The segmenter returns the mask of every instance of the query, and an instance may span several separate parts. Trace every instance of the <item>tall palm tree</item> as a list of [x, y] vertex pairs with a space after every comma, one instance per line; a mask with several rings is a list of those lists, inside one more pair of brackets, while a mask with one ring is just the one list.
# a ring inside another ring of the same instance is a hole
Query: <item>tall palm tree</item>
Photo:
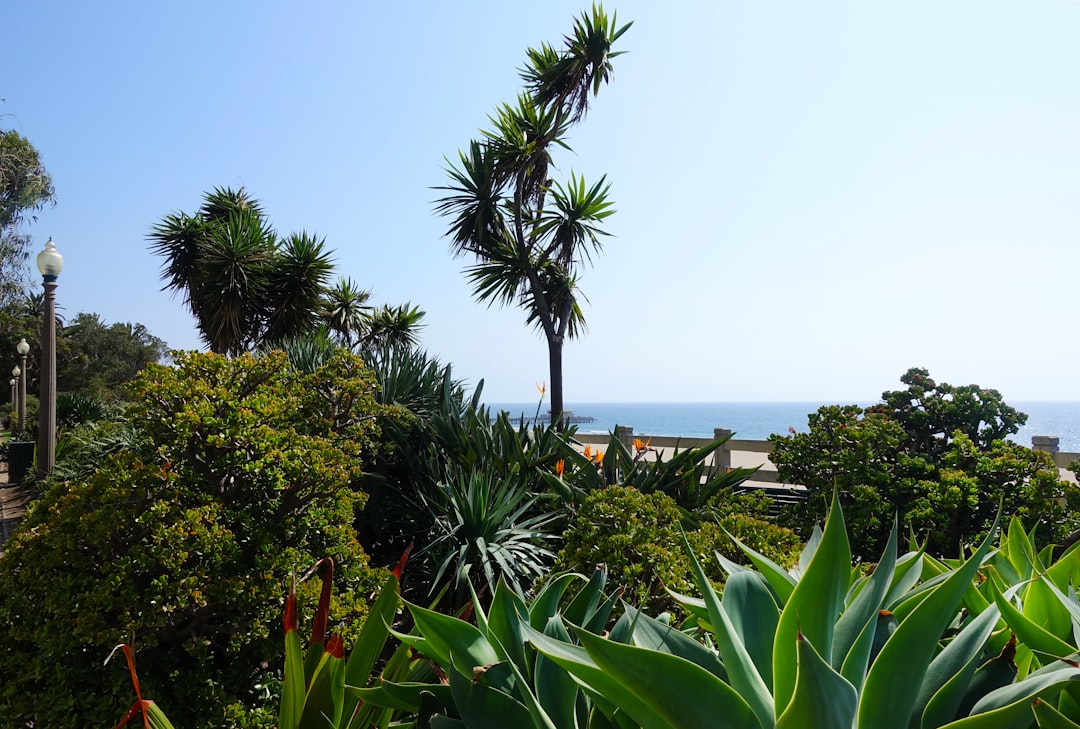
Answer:
[[371, 296], [371, 292], [360, 288], [352, 278], [342, 277], [325, 293], [323, 314], [327, 327], [338, 336], [344, 345], [350, 348], [360, 335], [364, 328], [364, 314], [370, 308], [367, 303]]
[[212, 351], [232, 356], [261, 344], [274, 344], [316, 325], [332, 268], [331, 256], [322, 240], [303, 232], [279, 239], [266, 218], [260, 203], [242, 189], [217, 188], [205, 194], [203, 204], [195, 214], [180, 212], [167, 215], [150, 231], [151, 250], [165, 259], [161, 275], [165, 290], [181, 293], [198, 326], [201, 336]]
[[477, 262], [465, 269], [477, 300], [490, 304], [517, 304], [525, 310], [528, 323], [541, 331], [548, 345], [552, 422], [561, 428], [564, 399], [562, 357], [564, 342], [583, 333], [586, 325], [578, 301], [578, 269], [602, 249], [600, 223], [614, 212], [605, 177], [590, 185], [573, 172], [565, 184], [553, 183], [549, 177], [554, 147], [569, 148], [565, 140], [568, 129], [586, 116], [589, 101], [612, 76], [613, 44], [631, 25], [617, 26], [615, 14], [609, 17], [601, 7], [595, 6], [577, 19], [561, 50], [545, 44], [527, 51], [527, 63], [521, 74], [526, 86], [514, 104], [503, 104], [491, 118], [493, 127], [458, 154], [458, 162], [446, 168], [451, 184], [437, 188], [449, 193], [436, 201], [436, 213], [453, 219], [447, 234], [455, 255], [472, 255]]

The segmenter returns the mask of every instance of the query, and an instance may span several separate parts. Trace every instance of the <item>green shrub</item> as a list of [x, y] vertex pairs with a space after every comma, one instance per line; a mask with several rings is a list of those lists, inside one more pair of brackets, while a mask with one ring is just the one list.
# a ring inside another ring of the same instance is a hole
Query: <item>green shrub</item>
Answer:
[[[896, 513], [932, 554], [955, 554], [960, 546], [980, 539], [991, 526], [999, 503], [1004, 503], [1005, 513], [1020, 516], [1027, 529], [1035, 529], [1039, 544], [1059, 542], [1079, 524], [1080, 490], [1062, 480], [1049, 456], [1003, 439], [1026, 421], [1026, 416], [1006, 405], [996, 390], [934, 382], [925, 370], [911, 369], [901, 379], [907, 389], [883, 393], [883, 402], [863, 409], [855, 405], [823, 407], [809, 417], [809, 432], [769, 438], [774, 446], [771, 456], [782, 481], [806, 486], [810, 496], [804, 504], [783, 510], [781, 520], [807, 537], [814, 524], [823, 521], [833, 489], [838, 488], [857, 558], [872, 559], [883, 549]], [[906, 528], [900, 543], [906, 544]]]
[[[101, 663], [117, 643], [133, 643], [138, 651], [140, 677], [149, 692], [169, 705], [178, 727], [223, 726], [225, 714], [239, 715], [260, 700], [255, 689], [281, 662], [281, 587], [291, 572], [308, 568], [325, 554], [335, 559], [338, 598], [330, 613], [349, 636], [366, 612], [366, 598], [382, 580], [358, 544], [352, 525], [364, 496], [350, 487], [373, 449], [375, 405], [371, 378], [357, 358], [342, 354], [309, 376], [290, 369], [282, 355], [229, 359], [209, 354], [182, 354], [172, 368], [152, 366], [133, 384], [136, 400], [129, 415], [137, 436], [129, 448], [107, 457], [91, 476], [52, 486], [32, 508], [0, 559], [0, 726], [81, 727], [111, 725], [104, 717], [119, 717], [130, 703], [126, 670]], [[313, 604], [317, 587], [303, 583], [300, 598]]]
[[[555, 571], [571, 570], [589, 573], [600, 563], [606, 564], [612, 583], [626, 588], [623, 599], [650, 615], [677, 608], [677, 602], [665, 591], [665, 587], [685, 595], [692, 590], [693, 579], [682, 541], [685, 514], [672, 498], [661, 492], [644, 494], [631, 487], [614, 486], [590, 492], [565, 536], [565, 545], [556, 558]], [[713, 553], [717, 551], [736, 562], [745, 563], [746, 559], [724, 529], [783, 566], [793, 566], [802, 543], [795, 533], [753, 516], [732, 512], [724, 515], [718, 524], [708, 521], [685, 533], [694, 551], [710, 565], [717, 565]], [[718, 583], [723, 582], [723, 574], [715, 567], [709, 578]]]

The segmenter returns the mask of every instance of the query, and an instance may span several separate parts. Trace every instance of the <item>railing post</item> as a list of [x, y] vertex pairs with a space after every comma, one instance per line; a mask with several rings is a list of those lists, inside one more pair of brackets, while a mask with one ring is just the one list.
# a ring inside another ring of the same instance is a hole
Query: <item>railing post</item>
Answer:
[[1055, 436], [1041, 435], [1036, 435], [1031, 437], [1032, 445], [1032, 450], [1046, 452], [1052, 455], [1059, 452], [1059, 437]]
[[615, 435], [621, 444], [628, 449], [633, 449], [634, 431], [633, 426], [619, 426], [618, 424], [615, 428]]
[[[729, 448], [729, 440], [714, 452], [713, 461], [714, 473], [726, 473], [731, 467], [731, 452]], [[714, 428], [714, 440], [718, 440], [732, 435], [732, 429], [720, 428]]]

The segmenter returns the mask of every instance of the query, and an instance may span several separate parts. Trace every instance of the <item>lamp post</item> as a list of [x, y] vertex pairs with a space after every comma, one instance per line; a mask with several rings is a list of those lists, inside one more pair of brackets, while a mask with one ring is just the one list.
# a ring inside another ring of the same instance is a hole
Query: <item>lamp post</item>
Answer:
[[10, 381], [12, 400], [13, 406], [16, 401], [17, 392], [16, 387], [16, 381], [13, 377]]
[[27, 363], [27, 357], [30, 347], [25, 338], [21, 338], [16, 348], [21, 359], [22, 377], [20, 381], [18, 393], [18, 420], [20, 428], [25, 430], [26, 426], [26, 383], [28, 378]]
[[[19, 366], [15, 366], [12, 370], [11, 374], [16, 385], [14, 392], [15, 397], [14, 404], [14, 411], [18, 418], [19, 406], [18, 393], [22, 386], [23, 378], [21, 377], [22, 371]], [[20, 418], [16, 427], [21, 429], [23, 425], [21, 418]]]
[[36, 259], [36, 265], [43, 277], [44, 299], [41, 344], [41, 361], [39, 367], [40, 389], [39, 422], [37, 448], [37, 470], [39, 477], [46, 477], [52, 472], [55, 461], [56, 429], [56, 335], [55, 298], [56, 282], [63, 266], [63, 258], [50, 237]]

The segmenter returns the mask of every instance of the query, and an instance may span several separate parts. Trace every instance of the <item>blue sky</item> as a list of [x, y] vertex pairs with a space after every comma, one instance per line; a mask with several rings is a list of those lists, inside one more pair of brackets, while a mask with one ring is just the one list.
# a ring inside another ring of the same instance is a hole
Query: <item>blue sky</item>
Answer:
[[[582, 281], [589, 332], [565, 351], [567, 401], [869, 400], [894, 387], [908, 366], [926, 366], [938, 380], [996, 387], [1010, 400], [1079, 400], [1076, 282], [1080, 266], [1080, 1], [916, 0], [899, 4], [827, 0], [712, 0], [667, 4], [638, 1], [605, 4], [635, 26], [621, 39], [614, 77], [570, 139], [574, 152], [556, 157], [560, 172], [609, 177], [616, 206], [605, 251]], [[491, 310], [475, 303], [431, 207], [445, 160], [474, 137], [498, 103], [514, 98], [526, 47], [559, 40], [585, 3], [283, 2], [86, 3], [9, 0], [0, 10], [8, 66], [0, 89], [2, 125], [20, 130], [39, 148], [56, 184], [59, 203], [30, 228], [38, 249], [51, 234], [66, 260], [57, 296], [67, 315], [91, 310], [111, 321], [138, 321], [176, 348], [199, 348], [195, 328], [179, 301], [160, 291], [159, 262], [147, 250], [145, 234], [166, 213], [197, 208], [204, 190], [243, 185], [262, 201], [278, 231], [317, 231], [336, 252], [338, 270], [374, 291], [377, 302], [412, 302], [429, 312], [423, 342], [493, 401], [530, 401], [546, 375], [546, 346], [517, 309]]]

